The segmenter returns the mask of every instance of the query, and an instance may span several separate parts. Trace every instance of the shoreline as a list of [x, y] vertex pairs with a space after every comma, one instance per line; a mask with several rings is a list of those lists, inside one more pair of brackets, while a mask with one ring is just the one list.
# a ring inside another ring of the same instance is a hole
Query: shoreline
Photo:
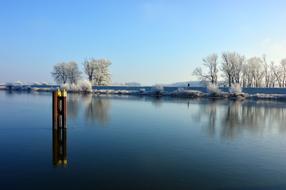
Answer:
[[[226, 99], [231, 100], [269, 100], [286, 101], [286, 94], [279, 94], [259, 93], [251, 94], [240, 92], [236, 93], [224, 92], [214, 93], [208, 92], [204, 92], [197, 90], [192, 90], [188, 88], [178, 88], [172, 91], [164, 91], [164, 89], [149, 89], [147, 92], [145, 88], [141, 88], [140, 90], [124, 90], [102, 89], [96, 89], [91, 92], [75, 91], [68, 90], [68, 93], [73, 94], [81, 94], [110, 95], [118, 95], [143, 96], [159, 98], [164, 97], [176, 98], [189, 99], [193, 99], [200, 98], [216, 100]], [[26, 88], [20, 89], [22, 88], [10, 89], [5, 88], [1, 87], [0, 90], [3, 91], [24, 93], [42, 92], [46, 92], [50, 93], [58, 88]]]

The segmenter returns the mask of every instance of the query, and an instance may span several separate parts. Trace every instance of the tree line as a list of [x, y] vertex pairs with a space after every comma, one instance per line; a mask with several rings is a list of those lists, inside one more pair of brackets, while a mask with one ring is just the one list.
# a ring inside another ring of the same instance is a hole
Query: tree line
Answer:
[[198, 67], [193, 71], [193, 75], [197, 76], [202, 82], [218, 85], [219, 81], [217, 77], [222, 76], [222, 84], [230, 87], [233, 84], [240, 84], [240, 86], [245, 87], [286, 87], [286, 59], [282, 59], [280, 63], [276, 64], [272, 61], [273, 62], [268, 62], [265, 55], [261, 57], [253, 57], [246, 59], [246, 57], [236, 52], [223, 52], [220, 60], [218, 54], [212, 54], [204, 58], [203, 59], [202, 67]]
[[[112, 62], [107, 59], [96, 59], [92, 58], [85, 60], [82, 64], [83, 68], [83, 72], [87, 77], [91, 84], [94, 85], [100, 86], [109, 85], [111, 82], [111, 75], [109, 71], [109, 65], [110, 67], [111, 63]], [[56, 64], [53, 68], [52, 75], [56, 83], [61, 84], [76, 84], [83, 78], [82, 73], [79, 68], [77, 63], [73, 61], [69, 61], [71, 62], [64, 62]]]

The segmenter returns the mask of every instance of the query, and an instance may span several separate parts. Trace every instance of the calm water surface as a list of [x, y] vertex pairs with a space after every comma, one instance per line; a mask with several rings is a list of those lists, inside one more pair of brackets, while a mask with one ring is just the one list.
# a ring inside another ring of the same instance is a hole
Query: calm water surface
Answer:
[[158, 99], [150, 98], [110, 96], [91, 96], [69, 95], [68, 100], [68, 128], [66, 132], [66, 142], [59, 143], [56, 139], [57, 134], [52, 130], [51, 113], [52, 107], [50, 94], [12, 94], [0, 91], [0, 163], [0, 189], [133, 189], [260, 189], [286, 189], [286, 104], [281, 102], [253, 101], [234, 102], [229, 101]]

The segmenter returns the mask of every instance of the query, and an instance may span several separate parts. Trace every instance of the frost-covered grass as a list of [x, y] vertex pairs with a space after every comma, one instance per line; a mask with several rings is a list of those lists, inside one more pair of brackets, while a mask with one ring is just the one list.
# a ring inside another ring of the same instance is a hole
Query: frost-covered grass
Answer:
[[246, 94], [242, 92], [240, 84], [236, 83], [237, 84], [232, 84], [230, 88], [229, 89], [230, 95], [229, 93], [229, 98], [234, 99], [242, 99], [246, 98], [247, 94]]
[[260, 100], [281, 100], [285, 101], [286, 99], [286, 94], [266, 94], [256, 93], [258, 94], [249, 95], [248, 98]]
[[161, 85], [156, 85], [152, 87], [150, 92], [149, 93], [148, 91], [149, 95], [160, 96], [164, 95], [164, 87]]
[[77, 84], [71, 83], [73, 84], [67, 84], [67, 83], [62, 85], [61, 88], [67, 90], [69, 92], [77, 93], [78, 92], [87, 93], [91, 93], [92, 91], [92, 84], [87, 80], [81, 80], [83, 81], [79, 81]]
[[211, 84], [211, 83], [207, 85], [207, 91], [209, 96], [212, 97], [222, 97], [226, 94], [224, 93], [219, 89], [217, 85], [213, 84]]
[[[84, 80], [74, 84], [66, 84], [61, 86], [61, 88], [66, 89], [70, 93], [93, 93], [98, 95], [102, 94], [107, 95], [123, 95], [146, 96], [154, 96], [159, 97], [163, 96], [181, 98], [194, 98], [198, 97], [209, 98], [218, 98], [235, 99], [240, 99], [269, 100], [279, 100], [286, 101], [286, 89], [283, 95], [283, 89], [273, 88], [273, 94], [269, 94], [271, 91], [271, 89], [261, 88], [257, 90], [265, 93], [255, 93], [250, 92], [250, 94], [243, 93], [241, 87], [237, 84], [232, 85], [228, 93], [224, 88], [222, 92], [217, 86], [213, 85], [208, 85], [206, 94], [206, 89], [192, 90], [188, 88], [175, 88], [170, 90], [170, 88], [165, 88], [161, 85], [157, 85], [152, 87], [147, 87], [129, 88], [133, 90], [129, 90], [128, 88], [117, 88], [119, 87], [113, 88], [112, 87], [108, 88], [104, 87], [104, 89], [99, 88], [93, 90], [91, 85], [89, 81]], [[6, 86], [0, 86], [0, 89], [10, 89], [14, 91], [23, 91], [30, 92], [28, 91], [43, 92], [51, 92], [57, 89], [57, 85], [51, 86], [43, 86], [43, 83], [31, 83], [31, 86], [20, 81], [14, 83], [6, 84]], [[32, 86], [35, 84], [40, 86]], [[6, 88], [7, 85], [10, 88]], [[254, 89], [256, 92], [258, 91]]]
[[79, 90], [82, 92], [88, 93], [92, 92], [92, 84], [87, 80], [82, 80], [84, 81], [80, 81], [78, 85]]
[[193, 90], [183, 89], [185, 88], [180, 88], [175, 91], [170, 93], [171, 96], [178, 97], [190, 98], [195, 97], [203, 97], [205, 94], [200, 91]]
[[232, 84], [230, 89], [229, 90], [230, 93], [235, 94], [241, 94], [242, 92], [240, 84], [236, 83], [237, 84]]

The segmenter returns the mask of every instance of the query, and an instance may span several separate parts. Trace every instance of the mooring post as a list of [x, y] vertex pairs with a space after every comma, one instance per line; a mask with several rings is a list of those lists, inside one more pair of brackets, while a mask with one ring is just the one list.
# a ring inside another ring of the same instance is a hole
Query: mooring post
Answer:
[[56, 91], [54, 91], [52, 95], [53, 107], [52, 106], [53, 112], [53, 129], [57, 129], [58, 127], [58, 118], [59, 120], [58, 115], [58, 100], [59, 102], [58, 97], [58, 92]]
[[67, 92], [64, 90], [63, 89], [61, 96], [62, 94], [61, 101], [62, 117], [62, 127], [66, 129], [67, 127], [66, 123], [67, 111]]
[[52, 96], [53, 102], [53, 163], [55, 166], [62, 165], [64, 166], [67, 165], [67, 136], [66, 131], [67, 126], [66, 122], [67, 116], [67, 92], [64, 90], [60, 91], [58, 88], [58, 90], [53, 92], [53, 98]]
[[67, 114], [67, 93], [64, 89], [63, 91], [58, 90], [53, 92], [53, 127], [54, 129], [63, 128], [67, 128], [66, 122]]

